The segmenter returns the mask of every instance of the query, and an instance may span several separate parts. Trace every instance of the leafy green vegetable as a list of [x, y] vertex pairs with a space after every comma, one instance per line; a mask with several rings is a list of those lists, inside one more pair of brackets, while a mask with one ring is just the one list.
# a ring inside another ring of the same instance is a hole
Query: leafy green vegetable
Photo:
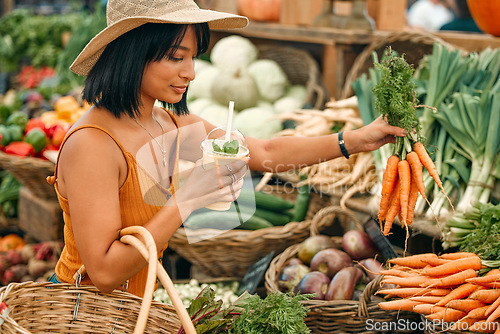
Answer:
[[312, 295], [294, 295], [291, 293], [283, 294], [279, 292], [273, 292], [263, 300], [256, 295], [252, 296], [244, 306], [244, 311], [236, 319], [229, 331], [230, 334], [295, 334], [297, 333], [306, 334], [311, 332], [303, 321], [307, 314], [307, 310], [300, 301], [309, 299]]
[[228, 154], [237, 154], [239, 150], [239, 144], [238, 140], [231, 140], [233, 141], [226, 142], [224, 143], [222, 148], [217, 144], [216, 144], [214, 140], [212, 143], [213, 151]]
[[[232, 304], [224, 308], [221, 300], [216, 299], [214, 290], [207, 286], [198, 295], [187, 309], [198, 334], [306, 334], [311, 333], [304, 321], [308, 311], [300, 301], [309, 299], [312, 295], [295, 295], [291, 293], [285, 294], [274, 292], [268, 295], [264, 300], [257, 295], [251, 295], [245, 292]], [[186, 333], [182, 327], [177, 334]]]
[[480, 202], [474, 204], [472, 208], [464, 217], [468, 217], [477, 224], [475, 228], [463, 238], [463, 242], [460, 248], [461, 250], [475, 253], [484, 260], [500, 261], [500, 205], [494, 205], [490, 203], [478, 203]]

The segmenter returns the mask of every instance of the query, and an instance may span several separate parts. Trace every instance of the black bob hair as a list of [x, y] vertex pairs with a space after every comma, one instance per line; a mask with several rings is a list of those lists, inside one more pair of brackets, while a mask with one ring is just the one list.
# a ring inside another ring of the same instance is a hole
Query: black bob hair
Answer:
[[[139, 109], [141, 105], [140, 92], [144, 68], [149, 63], [173, 56], [179, 46], [189, 25], [181, 24], [157, 23], [146, 23], [124, 34], [108, 44], [100, 57], [87, 76], [83, 91], [83, 99], [91, 104], [108, 109], [115, 117], [120, 118], [123, 113], [133, 118], [139, 115]], [[209, 49], [210, 31], [207, 23], [192, 24], [197, 40], [197, 56], [204, 53]], [[176, 115], [189, 114], [186, 99], [187, 90], [179, 103], [171, 104], [161, 101], [164, 107], [174, 111]]]

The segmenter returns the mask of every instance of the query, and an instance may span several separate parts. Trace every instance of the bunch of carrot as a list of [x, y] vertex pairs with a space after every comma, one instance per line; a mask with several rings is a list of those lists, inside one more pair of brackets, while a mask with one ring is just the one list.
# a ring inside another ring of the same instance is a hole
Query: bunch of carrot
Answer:
[[389, 234], [394, 221], [397, 216], [404, 227], [408, 227], [413, 221], [415, 207], [419, 194], [429, 203], [425, 194], [425, 187], [422, 168], [425, 167], [442, 192], [446, 195], [435, 165], [422, 142], [423, 138], [420, 134], [421, 126], [415, 110], [420, 107], [435, 108], [419, 105], [415, 99], [415, 84], [412, 79], [414, 70], [404, 59], [404, 55], [398, 57], [389, 47], [382, 62], [374, 64], [380, 74], [380, 80], [372, 89], [375, 101], [374, 105], [377, 112], [381, 114], [390, 125], [401, 127], [409, 133], [405, 137], [396, 137], [392, 155], [388, 158], [382, 180], [382, 187], [380, 205], [378, 216], [381, 229], [385, 236]]
[[465, 330], [476, 332], [500, 334], [500, 269], [492, 269], [483, 276], [478, 276], [479, 270], [483, 268], [481, 260], [476, 254], [463, 252], [438, 255], [428, 253], [396, 258], [387, 261], [393, 266], [379, 272], [384, 275], [382, 284], [393, 284], [394, 288], [383, 286], [376, 294], [385, 294], [390, 300], [379, 303], [379, 307], [385, 310], [410, 311], [422, 314], [430, 321], [441, 321], [447, 328], [460, 332]]
[[397, 216], [405, 228], [413, 223], [414, 211], [418, 198], [419, 194], [426, 200], [425, 191], [425, 187], [423, 179], [423, 168], [424, 166], [444, 194], [442, 183], [438, 174], [436, 168], [425, 147], [421, 142], [417, 141], [413, 144], [413, 150], [403, 154], [403, 160], [395, 154], [389, 157], [383, 176], [380, 206], [378, 217], [381, 229], [386, 236], [389, 234], [393, 223]]

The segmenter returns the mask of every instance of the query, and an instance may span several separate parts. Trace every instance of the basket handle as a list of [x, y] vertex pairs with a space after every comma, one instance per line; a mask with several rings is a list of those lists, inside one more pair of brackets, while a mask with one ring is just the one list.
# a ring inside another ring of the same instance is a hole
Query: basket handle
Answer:
[[310, 236], [321, 234], [319, 233], [320, 227], [322, 227], [330, 225], [337, 214], [342, 214], [346, 216], [351, 219], [359, 230], [363, 230], [363, 226], [356, 214], [352, 211], [346, 208], [343, 208], [339, 206], [334, 205], [320, 209], [314, 216], [310, 224]]
[[[148, 271], [145, 291], [135, 329], [133, 334], [140, 334], [144, 332], [146, 325], [149, 311], [152, 303], [155, 282], [157, 275], [165, 288], [180, 319], [182, 325], [186, 334], [197, 334], [191, 319], [168, 274], [156, 258], [157, 254], [157, 249], [156, 244], [150, 232], [145, 228], [141, 226], [131, 226], [122, 229], [120, 232], [120, 241], [135, 247], [148, 262]], [[75, 278], [78, 274], [83, 275], [87, 272], [83, 264], [74, 276]], [[133, 234], [139, 234], [144, 240], [144, 242], [132, 235]]]
[[371, 280], [366, 286], [360, 299], [358, 309], [358, 316], [367, 318], [369, 316], [368, 311], [368, 305], [367, 305], [370, 301], [371, 300], [371, 296], [379, 289], [382, 283], [382, 280], [384, 275], [378, 275], [375, 279]]

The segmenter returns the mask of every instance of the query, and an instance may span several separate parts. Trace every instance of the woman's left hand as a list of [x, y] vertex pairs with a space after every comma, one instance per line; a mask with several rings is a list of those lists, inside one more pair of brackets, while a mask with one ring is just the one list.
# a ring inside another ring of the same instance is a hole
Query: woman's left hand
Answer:
[[[395, 136], [403, 137], [407, 135], [407, 131], [399, 127], [389, 125], [380, 115], [378, 118], [369, 124], [348, 134], [344, 135], [348, 152], [351, 153], [373, 151], [388, 143], [395, 143]], [[348, 139], [348, 135], [352, 135], [353, 138]]]

